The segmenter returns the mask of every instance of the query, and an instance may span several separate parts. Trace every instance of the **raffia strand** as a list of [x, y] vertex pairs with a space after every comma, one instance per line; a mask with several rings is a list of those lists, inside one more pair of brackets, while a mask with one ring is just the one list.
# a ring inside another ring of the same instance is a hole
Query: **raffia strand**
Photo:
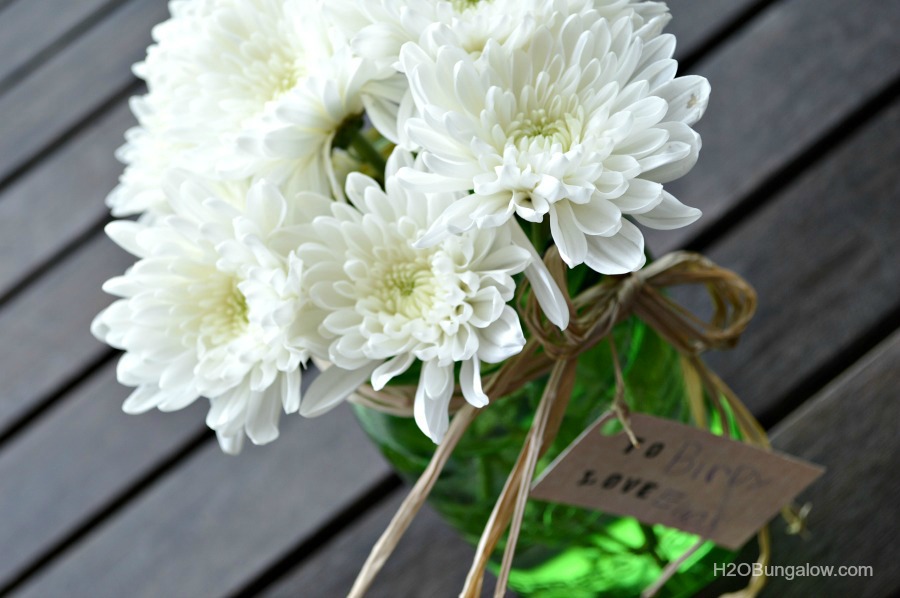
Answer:
[[368, 589], [418, 512], [423, 505], [446, 462], [465, 431], [478, 414], [478, 410], [467, 404], [454, 417], [446, 434], [427, 467], [401, 505], [394, 517], [375, 545], [348, 595], [349, 598], [361, 598]]

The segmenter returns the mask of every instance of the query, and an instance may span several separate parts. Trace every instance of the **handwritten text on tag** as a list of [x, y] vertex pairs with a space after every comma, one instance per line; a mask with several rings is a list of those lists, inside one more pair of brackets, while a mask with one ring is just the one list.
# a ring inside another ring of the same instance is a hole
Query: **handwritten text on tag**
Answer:
[[785, 505], [823, 473], [823, 468], [788, 456], [766, 451], [673, 421], [634, 413], [629, 423], [641, 442], [634, 448], [624, 434], [603, 435], [600, 421], [587, 430], [549, 466], [537, 481], [531, 493], [532, 498], [590, 508], [620, 515], [632, 516], [648, 524], [661, 524], [699, 535], [730, 549], [738, 549]]

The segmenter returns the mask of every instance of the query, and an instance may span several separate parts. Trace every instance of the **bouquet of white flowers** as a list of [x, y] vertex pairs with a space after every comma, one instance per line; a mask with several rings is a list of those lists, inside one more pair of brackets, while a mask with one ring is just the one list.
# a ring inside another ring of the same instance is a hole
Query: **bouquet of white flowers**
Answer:
[[[545, 450], [576, 357], [608, 336], [611, 327], [632, 312], [654, 319], [654, 305], [634, 298], [653, 277], [699, 268], [697, 260], [679, 256], [638, 277], [617, 277], [641, 270], [647, 260], [640, 225], [663, 230], [687, 226], [701, 215], [666, 192], [664, 185], [688, 172], [699, 158], [700, 138], [692, 128], [706, 109], [710, 88], [702, 76], [676, 76], [675, 38], [662, 32], [670, 17], [665, 3], [622, 0], [171, 0], [171, 19], [157, 26], [146, 59], [133, 68], [149, 90], [130, 104], [138, 121], [117, 155], [127, 166], [108, 203], [117, 219], [105, 229], [111, 238], [138, 259], [132, 268], [103, 287], [119, 299], [95, 318], [93, 334], [124, 353], [117, 368], [119, 381], [135, 388], [123, 406], [130, 413], [179, 410], [203, 396], [211, 403], [206, 421], [227, 453], [239, 452], [246, 436], [255, 445], [276, 440], [281, 412], [312, 417], [325, 413], [364, 386], [359, 400], [407, 412], [441, 450], [406, 508], [414, 514], [472, 414], [528, 382], [552, 372], [548, 395], [535, 419], [536, 432], [499, 503], [493, 536], [518, 520], [538, 456]], [[740, 315], [715, 323], [737, 335], [752, 313], [752, 291], [743, 288]], [[407, 395], [391, 391], [391, 380], [414, 371], [419, 379]], [[324, 369], [301, 394], [301, 372], [314, 360]], [[689, 333], [650, 321], [675, 346]], [[627, 410], [619, 399], [614, 410], [627, 427]], [[461, 409], [458, 429], [450, 428], [450, 413]], [[490, 555], [499, 536], [479, 548]], [[743, 426], [744, 438], [758, 438], [751, 426]], [[694, 351], [690, 337], [681, 343], [686, 353]], [[515, 530], [506, 547], [512, 557]]]
[[[139, 221], [117, 220], [106, 228], [112, 239], [140, 259], [132, 269], [107, 283], [105, 290], [122, 298], [95, 319], [94, 335], [125, 352], [118, 369], [120, 382], [137, 388], [125, 404], [126, 412], [181, 409], [202, 396], [212, 403], [207, 421], [227, 452], [238, 452], [245, 436], [259, 445], [276, 439], [280, 412], [320, 415], [368, 379], [377, 391], [419, 359], [423, 367], [414, 411], [422, 431], [438, 443], [445, 432], [456, 364], [465, 400], [480, 408], [488, 404], [480, 379], [482, 363], [499, 363], [521, 351], [526, 342], [513, 300], [516, 275], [524, 272], [548, 320], [565, 330], [570, 311], [541, 257], [551, 242], [569, 267], [585, 264], [602, 275], [638, 271], [645, 263], [643, 235], [632, 221], [663, 230], [688, 225], [701, 215], [664, 191], [663, 184], [688, 172], [697, 160], [701, 139], [691, 128], [706, 108], [710, 85], [701, 76], [675, 77], [674, 36], [661, 33], [669, 17], [665, 4], [636, 1], [551, 0], [316, 2], [312, 0], [173, 0], [171, 19], [157, 26], [146, 60], [134, 67], [150, 91], [131, 103], [139, 122], [118, 154], [128, 167], [108, 201], [115, 216], [141, 214]], [[300, 397], [300, 371], [313, 357], [335, 364]]]

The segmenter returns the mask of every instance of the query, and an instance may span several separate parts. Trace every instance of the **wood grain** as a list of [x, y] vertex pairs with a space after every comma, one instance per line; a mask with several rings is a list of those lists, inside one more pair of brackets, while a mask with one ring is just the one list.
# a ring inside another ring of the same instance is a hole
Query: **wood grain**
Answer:
[[102, 283], [110, 277], [122, 273], [134, 259], [104, 237], [98, 237], [63, 260], [59, 265], [28, 288], [0, 311], [0, 337], [5, 348], [3, 358], [0, 362], [0, 379], [2, 383], [0, 406], [0, 430], [5, 431], [9, 425], [72, 379], [77, 377], [109, 350], [90, 335], [89, 326], [95, 315], [113, 300], [101, 290]]
[[828, 468], [827, 474], [800, 496], [799, 501], [811, 501], [808, 538], [775, 533], [773, 550], [779, 565], [868, 565], [874, 568], [874, 577], [817, 577], [790, 581], [784, 578], [771, 579], [767, 596], [795, 597], [837, 595], [871, 598], [895, 595], [900, 591], [900, 569], [896, 557], [900, 552], [900, 477], [894, 474], [900, 449], [900, 438], [895, 425], [900, 419], [900, 402], [896, 397], [900, 384], [900, 333], [896, 333], [776, 428], [773, 441], [777, 448], [824, 465]]
[[81, 122], [104, 103], [135, 80], [129, 68], [132, 64], [142, 58], [149, 43], [151, 25], [167, 17], [166, 3], [157, 0], [134, 0], [122, 6], [62, 52], [48, 61], [0, 98], [0, 114], [16, 116], [0, 120], [0, 181], [5, 179], [51, 144], [64, 133]]
[[217, 445], [206, 446], [128, 507], [124, 512], [98, 529], [69, 554], [13, 595], [28, 596], [221, 596], [236, 591], [255, 574], [385, 476], [388, 468], [352, 420], [346, 407], [313, 421], [294, 416], [282, 420], [282, 438], [266, 447], [251, 447], [237, 458], [222, 454]]
[[46, 54], [74, 29], [99, 9], [108, 4], [110, 0], [79, 0], [75, 2], [60, 2], [56, 0], [30, 0], [14, 3], [5, 10], [0, 17], [0, 56], [4, 57], [0, 63], [0, 90], [6, 87], [5, 80], [14, 73], [18, 74], [24, 69], [38, 56]]
[[122, 131], [135, 122], [124, 102], [90, 125], [83, 133], [62, 146], [0, 195], [0, 296], [4, 296], [38, 267], [73, 243], [107, 217], [107, 209], [103, 201], [104, 194], [115, 185], [122, 166], [112, 157], [114, 151], [122, 142]]
[[708, 252], [709, 257], [743, 275], [759, 290], [759, 311], [735, 350], [711, 355], [708, 361], [755, 412], [762, 415], [776, 408], [783, 396], [852, 346], [858, 337], [875, 327], [900, 305], [900, 270], [896, 256], [900, 253], [900, 171], [886, 164], [885, 156], [900, 155], [900, 102], [874, 120], [855, 137]]
[[669, 0], [667, 3], [674, 18], [665, 31], [677, 36], [677, 45], [675, 57], [680, 60], [692, 54], [713, 36], [718, 34], [721, 29], [728, 26], [754, 5], [759, 4], [759, 0], [730, 0], [726, 2], [719, 0]]
[[[861, 598], [880, 598], [897, 595], [900, 590], [900, 568], [895, 560], [900, 548], [900, 514], [896, 507], [900, 500], [900, 479], [894, 473], [900, 448], [900, 438], [892, 424], [900, 418], [900, 405], [895, 396], [900, 384], [900, 332], [895, 332], [772, 430], [774, 447], [824, 465], [827, 473], [798, 497], [798, 504], [810, 503], [812, 507], [808, 517], [808, 533], [798, 536], [786, 535], [783, 521], [777, 518], [771, 526], [773, 541], [773, 565], [788, 567], [809, 566], [835, 566], [835, 576], [799, 577], [789, 580], [786, 575], [771, 576], [761, 598], [804, 598], [808, 596], [853, 596]], [[746, 579], [739, 577], [721, 577], [697, 598], [715, 598], [724, 592], [734, 591], [746, 585]], [[869, 566], [873, 568], [873, 576], [836, 577], [839, 566]], [[739, 556], [737, 563], [752, 563], [758, 555], [755, 546], [749, 545]]]
[[824, 134], [900, 74], [900, 61], [884, 58], [900, 55], [900, 36], [895, 35], [900, 19], [900, 3], [880, 0], [859, 0], [849, 12], [843, 0], [795, 0], [774, 3], [717, 51], [694, 67], [694, 71], [709, 78], [712, 88], [709, 110], [696, 127], [704, 142], [699, 163], [690, 174], [668, 186], [681, 201], [701, 209], [705, 216], [692, 227], [651, 235], [652, 247], [658, 253], [668, 251], [717, 223], [718, 218], [790, 160], [794, 159]]
[[[370, 598], [385, 598], [448, 597], [457, 595], [464, 585], [468, 565], [473, 557], [473, 549], [442, 521], [437, 513], [427, 505], [418, 516], [414, 524], [401, 543], [411, 549], [396, 553], [389, 561], [366, 596]], [[346, 596], [352, 585], [353, 575], [365, 560], [371, 547], [377, 540], [405, 496], [404, 489], [372, 509], [361, 522], [343, 531], [313, 557], [280, 582], [262, 593], [265, 598], [308, 596], [335, 597]], [[493, 589], [496, 578], [488, 572], [482, 596], [493, 596]]]
[[140, 416], [129, 416], [122, 412], [121, 403], [127, 391], [116, 382], [115, 364], [109, 364], [75, 389], [69, 399], [43, 416], [40, 433], [26, 433], [7, 445], [0, 454], [0, 512], [14, 515], [0, 518], [0, 585], [39, 556], [42, 551], [58, 542], [108, 501], [139, 480], [155, 464], [170, 457], [184, 443], [204, 429], [205, 399], [181, 412], [166, 414], [156, 411]]

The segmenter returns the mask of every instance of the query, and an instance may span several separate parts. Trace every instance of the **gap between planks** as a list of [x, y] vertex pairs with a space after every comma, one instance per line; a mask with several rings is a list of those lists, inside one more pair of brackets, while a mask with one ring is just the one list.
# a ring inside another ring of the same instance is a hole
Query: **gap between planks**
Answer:
[[0, 64], [0, 96], [103, 20], [117, 7], [128, 0], [83, 0], [61, 3], [56, 0], [30, 0], [21, 3], [3, 14], [0, 20], [0, 56], [4, 56], [4, 63]]
[[34, 167], [40, 157], [74, 135], [98, 109], [109, 105], [110, 100], [136, 83], [130, 69], [131, 65], [141, 59], [150, 40], [150, 25], [168, 15], [165, 3], [154, 0], [132, 0], [116, 7], [110, 14], [67, 47], [65, 52], [58, 53], [0, 97], [0, 114], [15, 114], [17, 118], [0, 121], [0, 189], [20, 175], [22, 171]]

